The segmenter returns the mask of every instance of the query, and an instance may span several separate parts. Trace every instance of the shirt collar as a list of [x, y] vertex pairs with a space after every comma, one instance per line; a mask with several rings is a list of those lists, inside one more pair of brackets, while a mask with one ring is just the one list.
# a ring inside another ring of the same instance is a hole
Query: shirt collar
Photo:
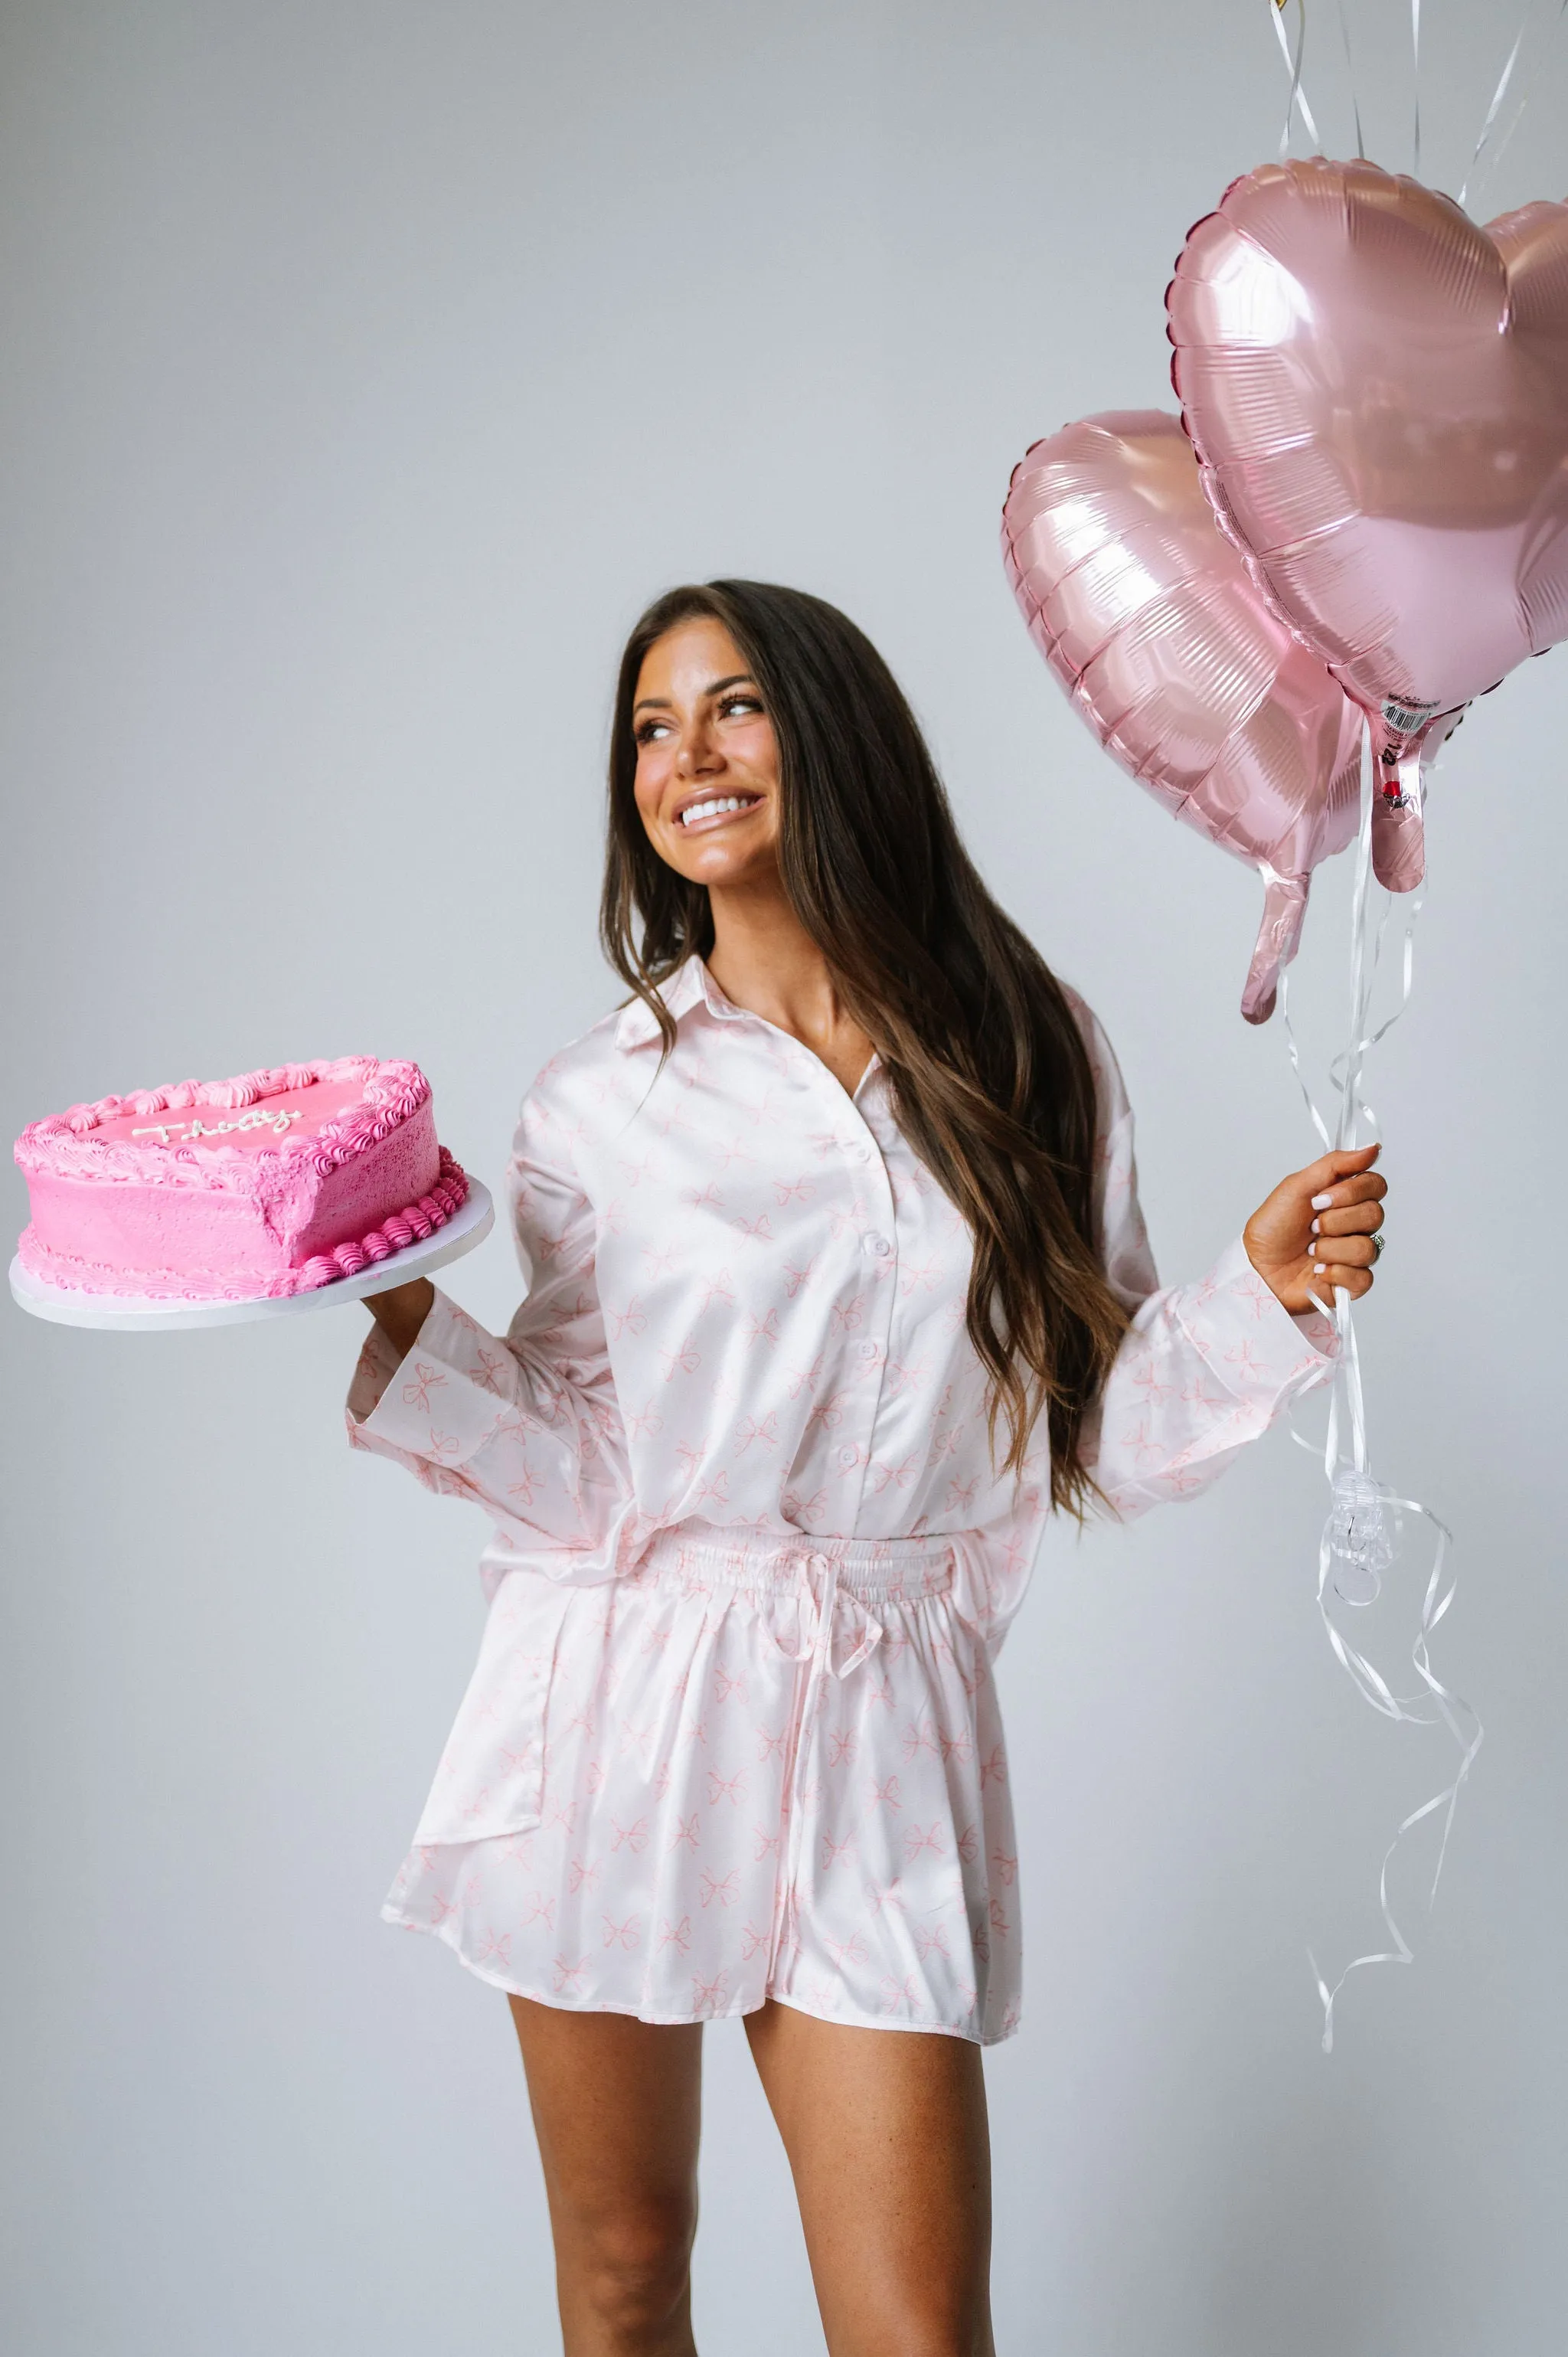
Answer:
[[[654, 991], [675, 1023], [700, 1003], [718, 1019], [734, 1019], [745, 1012], [725, 997], [701, 957], [693, 954]], [[633, 998], [621, 1011], [616, 1030], [616, 1043], [618, 1049], [630, 1049], [650, 1044], [660, 1038], [660, 1028], [652, 1010], [640, 998]]]
[[[676, 1023], [700, 1003], [713, 1017], [722, 1020], [746, 1019], [747, 1011], [727, 998], [701, 957], [693, 954], [654, 991]], [[644, 1001], [634, 997], [620, 1011], [615, 1034], [617, 1049], [628, 1050], [650, 1044], [660, 1038], [657, 1018]], [[874, 1051], [853, 1098], [857, 1104], [884, 1071], [880, 1056]]]

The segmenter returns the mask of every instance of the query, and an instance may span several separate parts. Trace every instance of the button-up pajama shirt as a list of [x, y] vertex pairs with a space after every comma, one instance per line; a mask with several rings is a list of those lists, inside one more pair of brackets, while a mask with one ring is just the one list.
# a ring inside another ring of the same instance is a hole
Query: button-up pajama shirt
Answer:
[[[1017, 2025], [1019, 1977], [1016, 1847], [992, 1662], [1024, 1592], [1050, 1491], [1043, 1423], [1020, 1477], [998, 1471], [988, 1442], [985, 1375], [965, 1331], [970, 1231], [896, 1125], [886, 1076], [875, 1059], [852, 1098], [802, 1043], [728, 1000], [696, 958], [664, 985], [677, 1041], [667, 1059], [650, 1011], [633, 1002], [552, 1060], [522, 1105], [507, 1190], [527, 1294], [505, 1337], [492, 1336], [440, 1293], [406, 1357], [373, 1329], [348, 1397], [352, 1441], [405, 1465], [432, 1490], [479, 1503], [494, 1526], [480, 1568], [489, 1607], [478, 1660], [409, 1853], [382, 1909], [390, 1921], [438, 1934], [478, 1975], [544, 2003], [679, 2023], [752, 2009], [771, 1996], [827, 2018], [996, 2040]], [[1096, 1211], [1109, 1281], [1133, 1318], [1082, 1445], [1085, 1463], [1121, 1515], [1197, 1491], [1329, 1366], [1330, 1329], [1287, 1314], [1234, 1242], [1201, 1283], [1159, 1291], [1137, 1200], [1131, 1114], [1116, 1062], [1094, 1017], [1073, 1000], [1094, 1068], [1099, 1110]]]

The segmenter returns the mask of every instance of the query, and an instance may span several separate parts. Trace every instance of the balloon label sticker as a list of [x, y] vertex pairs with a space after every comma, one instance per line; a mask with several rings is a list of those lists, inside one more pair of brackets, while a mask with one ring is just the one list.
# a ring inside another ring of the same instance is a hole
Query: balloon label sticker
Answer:
[[1436, 704], [1420, 704], [1384, 698], [1381, 706], [1381, 715], [1386, 724], [1400, 734], [1411, 734], [1424, 725], [1442, 708]]

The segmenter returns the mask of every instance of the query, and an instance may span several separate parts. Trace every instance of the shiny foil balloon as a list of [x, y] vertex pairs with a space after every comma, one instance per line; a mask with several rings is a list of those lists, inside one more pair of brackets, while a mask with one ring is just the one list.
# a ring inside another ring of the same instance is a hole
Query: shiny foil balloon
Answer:
[[1537, 202], [1478, 228], [1451, 199], [1367, 163], [1314, 160], [1268, 165], [1238, 180], [1189, 236], [1167, 296], [1174, 380], [1213, 506], [1277, 610], [1371, 716], [1382, 783], [1373, 842], [1379, 874], [1396, 889], [1420, 879], [1420, 766], [1468, 700], [1568, 634], [1568, 205]]
[[1262, 872], [1265, 909], [1240, 1006], [1249, 1021], [1263, 1022], [1273, 1011], [1279, 973], [1298, 944], [1312, 867], [1354, 838], [1359, 822], [1361, 716], [1322, 666], [1269, 609], [1235, 549], [1217, 527], [1181, 421], [1156, 410], [1092, 416], [1034, 446], [1014, 473], [1003, 517], [1003, 551], [1009, 577], [1032, 638], [1103, 746], [1173, 814]]

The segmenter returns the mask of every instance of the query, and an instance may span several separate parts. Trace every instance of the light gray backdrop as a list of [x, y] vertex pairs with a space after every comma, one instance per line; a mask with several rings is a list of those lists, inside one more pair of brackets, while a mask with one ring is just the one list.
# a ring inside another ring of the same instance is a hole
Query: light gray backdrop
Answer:
[[[1031, 440], [1089, 410], [1168, 401], [1161, 294], [1187, 226], [1277, 142], [1285, 87], [1264, 1], [533, 5], [533, 0], [11, 0], [0, 35], [0, 242], [3, 245], [6, 1131], [75, 1098], [322, 1053], [412, 1055], [434, 1075], [443, 1136], [492, 1183], [536, 1066], [612, 1001], [593, 934], [607, 690], [619, 638], [647, 595], [679, 578], [736, 570], [811, 587], [857, 616], [909, 684], [987, 876], [1112, 1029], [1139, 1107], [1145, 1198], [1165, 1273], [1196, 1275], [1311, 1138], [1279, 1037], [1235, 1013], [1259, 899], [1255, 878], [1169, 823], [1097, 751], [1044, 673], [1009, 604], [994, 541], [1008, 472]], [[1568, 651], [1477, 709], [1443, 765], [1415, 998], [1371, 1092], [1391, 1136], [1391, 1249], [1363, 1329], [1380, 1466], [1452, 1520], [1463, 1584], [1437, 1656], [1490, 1724], [1434, 1917], [1402, 1879], [1418, 1962], [1353, 1982], [1326, 2061], [1305, 1948], [1339, 1961], [1373, 1939], [1382, 1841], [1447, 1770], [1445, 1742], [1377, 1720], [1332, 1664], [1312, 1604], [1320, 1475], [1277, 1433], [1207, 1498], [1125, 1530], [1052, 1538], [1005, 1662], [1030, 1945], [1026, 2027], [992, 2059], [1002, 2350], [1108, 2357], [1546, 2357], [1562, 2347], [1563, 1615], [1560, 1599], [1562, 784]], [[30, 1322], [5, 1305], [5, 2004], [10, 2347], [28, 2357], [208, 2357], [556, 2348], [543, 2204], [505, 2006], [441, 1949], [378, 1921], [478, 1641], [479, 1519], [346, 1450], [339, 1418], [360, 1312], [187, 1336], [106, 1338]], [[717, 2357], [788, 2357], [821, 2346], [785, 2172], [734, 2023], [712, 2035], [698, 2314]], [[1428, 10], [1430, 172], [1455, 188], [1514, 26], [1454, 0]], [[1408, 10], [1350, 8], [1373, 151], [1409, 165]], [[1562, 80], [1544, 79], [1482, 210], [1563, 189]], [[1338, 1036], [1347, 875], [1325, 875], [1301, 979], [1314, 1054]], [[504, 1318], [516, 1286], [499, 1236], [451, 1280], [478, 1313]], [[1324, 11], [1307, 77], [1336, 153], [1352, 144]]]

